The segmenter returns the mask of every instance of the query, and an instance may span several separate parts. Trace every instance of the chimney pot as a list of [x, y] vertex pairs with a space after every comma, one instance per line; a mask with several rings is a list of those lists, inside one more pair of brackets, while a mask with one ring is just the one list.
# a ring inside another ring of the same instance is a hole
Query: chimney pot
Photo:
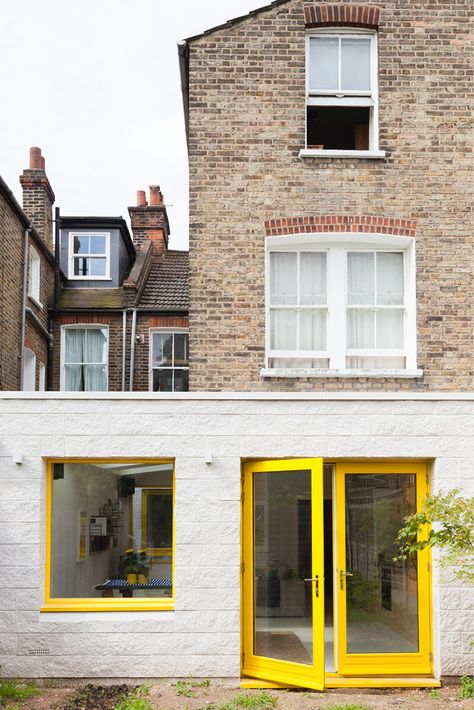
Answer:
[[45, 170], [45, 159], [42, 155], [41, 157], [41, 167], [44, 172]]
[[30, 163], [29, 165], [30, 169], [44, 169], [44, 159], [41, 154], [41, 149], [37, 147], [30, 147]]
[[150, 189], [150, 206], [163, 205], [163, 196], [160, 189], [160, 186], [156, 185], [152, 185], [149, 189]]
[[147, 206], [146, 195], [145, 191], [143, 190], [138, 190], [137, 193], [137, 206], [140, 207], [145, 207]]

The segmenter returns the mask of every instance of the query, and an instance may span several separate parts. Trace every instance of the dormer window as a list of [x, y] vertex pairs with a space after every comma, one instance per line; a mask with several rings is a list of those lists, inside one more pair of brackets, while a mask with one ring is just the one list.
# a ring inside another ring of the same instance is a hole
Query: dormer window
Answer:
[[110, 233], [106, 232], [96, 232], [92, 233], [78, 232], [71, 232], [69, 235], [69, 279], [102, 280], [110, 279]]
[[306, 99], [307, 111], [307, 129], [306, 150], [302, 152], [303, 157], [308, 154], [343, 156], [347, 153], [362, 157], [380, 157], [378, 129], [377, 48], [377, 35], [375, 31], [364, 29], [356, 30], [325, 29], [307, 33]]

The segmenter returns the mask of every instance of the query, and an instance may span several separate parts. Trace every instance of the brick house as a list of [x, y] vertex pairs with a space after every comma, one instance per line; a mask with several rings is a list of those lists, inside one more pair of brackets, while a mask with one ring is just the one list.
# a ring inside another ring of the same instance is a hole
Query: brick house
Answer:
[[470, 245], [468, 134], [467, 2], [369, 2], [361, 5], [280, 0], [181, 43], [179, 50], [190, 163], [190, 392], [2, 393], [0, 398], [2, 499], [0, 509], [6, 540], [0, 563], [10, 572], [0, 576], [4, 591], [2, 670], [10, 676], [240, 677], [245, 687], [273, 683], [318, 689], [337, 687], [436, 687], [441, 676], [472, 671], [472, 588], [440, 573], [436, 557], [425, 551], [406, 563], [397, 562], [394, 540], [404, 515], [421, 508], [426, 493], [455, 487], [472, 496], [472, 385], [469, 292]]

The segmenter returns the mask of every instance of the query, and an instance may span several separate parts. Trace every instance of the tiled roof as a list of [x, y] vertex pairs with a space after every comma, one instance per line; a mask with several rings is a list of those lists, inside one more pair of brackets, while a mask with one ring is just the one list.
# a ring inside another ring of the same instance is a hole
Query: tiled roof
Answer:
[[66, 288], [61, 291], [59, 298], [59, 305], [60, 309], [119, 309], [123, 307], [123, 290], [120, 288], [109, 289], [99, 288]]
[[138, 306], [141, 309], [164, 311], [187, 311], [189, 307], [189, 253], [185, 251], [168, 250], [165, 254], [159, 257], [154, 257], [150, 272]]

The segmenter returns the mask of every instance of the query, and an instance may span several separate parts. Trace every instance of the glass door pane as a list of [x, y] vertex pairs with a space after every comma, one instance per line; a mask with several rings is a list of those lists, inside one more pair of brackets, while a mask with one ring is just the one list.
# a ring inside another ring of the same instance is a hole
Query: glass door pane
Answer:
[[254, 601], [255, 626], [254, 649], [255, 655], [290, 661], [296, 663], [313, 664], [312, 614], [312, 602], [311, 585], [303, 581], [311, 576], [312, 543], [311, 538], [311, 471], [282, 471], [256, 474], [254, 478]]
[[346, 569], [347, 579], [347, 653], [401, 653], [418, 651], [418, 586], [416, 558], [405, 562], [394, 562], [398, 549], [395, 541], [405, 516], [412, 514], [416, 508], [416, 482], [414, 474], [387, 474], [369, 475], [354, 474], [345, 476], [346, 498]]

